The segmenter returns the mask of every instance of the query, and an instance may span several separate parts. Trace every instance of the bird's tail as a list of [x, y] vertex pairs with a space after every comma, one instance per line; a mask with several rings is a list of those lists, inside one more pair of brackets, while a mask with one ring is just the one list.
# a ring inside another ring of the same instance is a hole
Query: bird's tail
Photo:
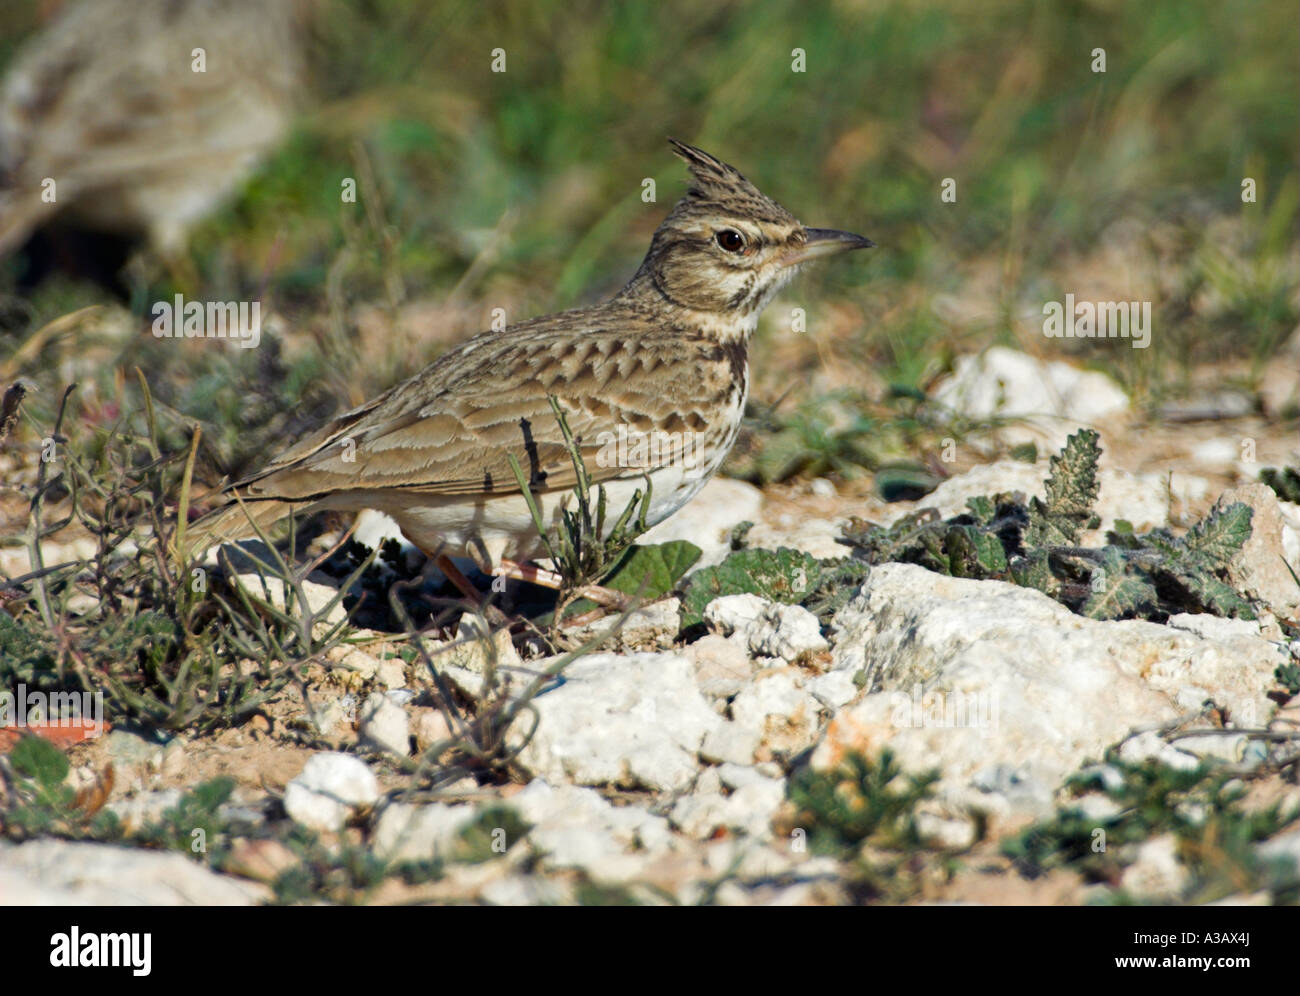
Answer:
[[255, 537], [260, 531], [264, 533], [279, 520], [302, 509], [302, 504], [277, 500], [246, 501], [234, 502], [211, 511], [188, 525], [183, 541], [188, 555], [201, 558], [206, 551], [222, 544]]

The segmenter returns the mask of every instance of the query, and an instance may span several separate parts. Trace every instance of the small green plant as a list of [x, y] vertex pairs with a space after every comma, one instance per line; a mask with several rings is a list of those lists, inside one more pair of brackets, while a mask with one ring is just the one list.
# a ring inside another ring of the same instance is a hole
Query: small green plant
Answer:
[[666, 593], [700, 556], [699, 549], [688, 543], [663, 544], [658, 547], [636, 547], [635, 540], [649, 528], [646, 519], [652, 495], [652, 484], [647, 474], [644, 492], [636, 491], [613, 524], [607, 527], [607, 504], [604, 484], [594, 484], [557, 397], [548, 397], [573, 466], [575, 479], [573, 507], [562, 507], [560, 528], [553, 532], [547, 527], [531, 486], [513, 453], [508, 457], [522, 495], [528, 503], [534, 526], [562, 582], [553, 619], [562, 619], [566, 610], [583, 596], [609, 605], [612, 600], [616, 607], [627, 607], [632, 597], [653, 598]]
[[885, 529], [855, 518], [845, 533], [858, 558], [872, 564], [894, 561], [913, 563], [955, 577], [1004, 580], [1041, 591], [1075, 611], [1094, 619], [1140, 618], [1162, 620], [1177, 612], [1208, 612], [1223, 616], [1254, 618], [1250, 604], [1225, 580], [1228, 563], [1250, 536], [1251, 509], [1240, 502], [1214, 512], [1181, 538], [1162, 528], [1138, 535], [1122, 520], [1099, 549], [1078, 546], [1082, 533], [1100, 523], [1092, 508], [1098, 493], [1097, 465], [1101, 452], [1096, 431], [1084, 429], [1070, 437], [1062, 453], [1052, 458], [1044, 499], [1004, 494], [968, 499], [967, 512], [942, 521], [932, 510], [917, 511]]
[[[132, 430], [130, 416], [89, 440], [70, 441], [63, 430], [72, 388], [66, 390], [52, 433], [40, 432], [55, 444], [58, 461], [39, 461], [34, 483], [23, 489], [30, 503], [26, 537], [31, 572], [0, 583], [8, 611], [0, 619], [0, 683], [23, 682], [43, 691], [68, 690], [103, 693], [108, 717], [137, 719], [157, 728], [201, 730], [235, 723], [258, 709], [299, 675], [300, 664], [319, 656], [343, 635], [343, 624], [321, 628], [303, 596], [302, 581], [312, 566], [294, 571], [269, 543], [271, 562], [254, 559], [264, 587], [275, 582], [288, 593], [286, 605], [258, 599], [236, 583], [224, 592], [221, 574], [180, 558], [190, 478], [199, 441], [195, 435], [187, 452], [163, 454], [150, 393], [142, 375], [144, 429]], [[48, 537], [71, 525], [83, 528], [96, 541], [93, 554], [58, 564], [46, 564], [44, 550]], [[59, 518], [48, 522], [48, 507], [57, 503]]]
[[[1105, 768], [1091, 767], [1071, 777], [1064, 788], [1071, 800], [1059, 805], [1055, 816], [1003, 843], [1002, 850], [1023, 874], [1033, 877], [1055, 868], [1069, 868], [1093, 882], [1117, 883], [1134, 850], [1131, 846], [1168, 832], [1177, 839], [1180, 858], [1192, 874], [1182, 899], [1191, 902], [1208, 902], [1234, 892], [1260, 888], [1289, 889], [1295, 886], [1270, 875], [1255, 853], [1254, 846], [1300, 821], [1300, 811], [1285, 811], [1281, 803], [1253, 809], [1241, 804], [1247, 788], [1234, 774], [1208, 763], [1184, 772], [1151, 761], [1132, 765], [1111, 755]], [[1104, 818], [1089, 816], [1076, 800], [1097, 791], [1114, 803], [1114, 813]]]
[[804, 605], [825, 621], [851, 598], [868, 573], [869, 565], [849, 560], [821, 560], [801, 551], [783, 548], [774, 551], [762, 549], [743, 550], [732, 553], [719, 566], [703, 568], [693, 574], [686, 585], [683, 609], [683, 628], [702, 622], [704, 609], [713, 599], [726, 595], [751, 593], [779, 603]]
[[115, 840], [121, 835], [121, 824], [113, 813], [102, 808], [102, 793], [77, 793], [66, 781], [70, 768], [67, 758], [58, 747], [43, 738], [28, 734], [21, 738], [7, 756], [0, 755], [0, 835], [16, 842], [50, 835], [72, 839]]
[[1300, 468], [1290, 467], [1282, 468], [1266, 468], [1260, 471], [1260, 480], [1271, 488], [1281, 500], [1300, 504]]
[[142, 846], [178, 851], [192, 855], [202, 854], [210, 866], [220, 869], [229, 851], [231, 828], [219, 812], [220, 807], [227, 803], [235, 787], [235, 781], [228, 777], [218, 777], [199, 784], [184, 794], [176, 805], [166, 810], [158, 822], [146, 825], [132, 835], [132, 841]]
[[927, 849], [917, 825], [916, 806], [932, 795], [932, 786], [940, 779], [937, 770], [917, 775], [904, 773], [890, 750], [885, 748], [877, 759], [853, 752], [832, 769], [821, 771], [806, 767], [796, 772], [789, 782], [788, 797], [794, 808], [793, 815], [781, 820], [780, 830], [787, 835], [802, 834], [811, 853], [834, 857], [849, 863], [848, 884], [857, 898], [903, 901], [921, 886], [913, 857]]
[[931, 795], [931, 786], [940, 778], [937, 772], [915, 775], [904, 774], [891, 752], [886, 748], [876, 760], [857, 753], [850, 754], [834, 769], [823, 772], [804, 767], [791, 779], [788, 796], [797, 809], [791, 826], [805, 830], [809, 848], [814, 853], [844, 858], [855, 854], [864, 843], [887, 849], [900, 849], [918, 846], [921, 840], [915, 821], [915, 806]]

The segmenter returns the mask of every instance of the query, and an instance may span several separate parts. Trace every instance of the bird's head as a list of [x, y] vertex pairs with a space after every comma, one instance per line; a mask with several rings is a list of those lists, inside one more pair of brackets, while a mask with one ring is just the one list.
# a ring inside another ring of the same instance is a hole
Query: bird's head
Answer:
[[669, 139], [674, 150], [687, 164], [694, 183], [655, 232], [648, 254], [628, 289], [661, 296], [666, 303], [735, 325], [752, 328], [760, 311], [806, 262], [849, 250], [874, 246], [870, 239], [843, 231], [808, 228], [783, 207], [762, 193], [734, 168], [700, 149]]

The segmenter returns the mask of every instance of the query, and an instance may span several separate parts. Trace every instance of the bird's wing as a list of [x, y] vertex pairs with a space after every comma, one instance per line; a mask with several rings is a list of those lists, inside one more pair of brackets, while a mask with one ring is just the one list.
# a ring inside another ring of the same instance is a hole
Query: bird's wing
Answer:
[[[260, 473], [231, 487], [245, 498], [306, 501], [340, 493], [390, 489], [404, 493], [438, 496], [515, 494], [520, 490], [509, 457], [513, 454], [533, 491], [572, 489], [577, 476], [548, 396], [557, 398], [588, 472], [594, 481], [638, 477], [681, 456], [687, 426], [664, 395], [660, 368], [668, 354], [641, 345], [632, 350], [611, 329], [593, 328], [575, 340], [564, 326], [583, 319], [574, 315], [548, 319], [470, 340], [419, 374], [371, 402], [343, 414], [281, 455]], [[637, 450], [638, 432], [650, 437], [658, 429], [662, 434]], [[620, 425], [625, 446], [619, 451]]]

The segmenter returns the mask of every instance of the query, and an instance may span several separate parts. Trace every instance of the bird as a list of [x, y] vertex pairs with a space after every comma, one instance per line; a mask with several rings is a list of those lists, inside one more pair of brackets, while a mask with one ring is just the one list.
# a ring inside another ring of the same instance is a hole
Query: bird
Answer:
[[132, 246], [143, 242], [164, 258], [175, 257], [185, 247], [189, 230], [235, 192], [265, 155], [286, 136], [305, 89], [305, 8], [301, 0], [83, 0], [65, 5], [50, 24], [24, 43], [7, 73], [0, 94], [0, 258], [23, 247], [32, 233], [56, 221], [63, 227]]
[[577, 475], [551, 400], [561, 409], [593, 484], [606, 488], [608, 509], [621, 510], [638, 494], [646, 495], [645, 524], [662, 522], [692, 499], [722, 464], [740, 429], [749, 390], [749, 345], [762, 310], [805, 263], [876, 244], [848, 231], [807, 227], [732, 167], [698, 147], [668, 139], [690, 173], [690, 187], [658, 227], [639, 269], [619, 292], [601, 304], [541, 317], [475, 335], [378, 397], [334, 418], [252, 475], [217, 492], [224, 503], [188, 525], [194, 551], [249, 537], [296, 511], [373, 509], [389, 515], [407, 538], [460, 586], [467, 583], [451, 559], [466, 556], [483, 571], [559, 587], [556, 575], [529, 563], [546, 555], [510, 459], [513, 455], [549, 528], [577, 503]]

